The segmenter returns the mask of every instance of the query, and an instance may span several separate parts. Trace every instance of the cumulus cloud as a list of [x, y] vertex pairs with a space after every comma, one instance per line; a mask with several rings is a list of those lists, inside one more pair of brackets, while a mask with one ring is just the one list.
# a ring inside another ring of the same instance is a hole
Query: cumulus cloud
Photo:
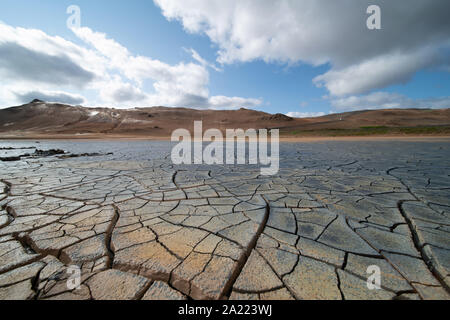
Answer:
[[324, 116], [327, 114], [323, 112], [288, 112], [286, 115], [290, 117], [299, 118], [307, 118]]
[[205, 66], [209, 67], [218, 72], [222, 72], [224, 70], [219, 68], [214, 64], [209, 62], [202, 57], [200, 55], [197, 51], [191, 48], [188, 49], [184, 48], [184, 49], [187, 53], [191, 54], [192, 58], [198, 62], [203, 66]]
[[[0, 22], [0, 45], [3, 49], [3, 54], [1, 58], [2, 64], [6, 65], [11, 64], [12, 70], [8, 70], [8, 74], [21, 75], [14, 71], [20, 63], [30, 68], [32, 72], [36, 70], [41, 71], [39, 64], [43, 64], [48, 73], [54, 72], [61, 77], [65, 69], [74, 73], [74, 81], [78, 84], [81, 80], [86, 83], [105, 72], [105, 61], [96, 53], [57, 36], [51, 36], [40, 30], [15, 27], [10, 26]], [[24, 74], [25, 80], [30, 75]], [[17, 53], [17, 57], [10, 55]], [[27, 72], [25, 69], [20, 71]], [[37, 59], [35, 62], [31, 59]], [[33, 82], [37, 81], [33, 78]], [[5, 66], [2, 68], [9, 68]]]
[[[106, 100], [122, 102], [135, 102], [139, 101], [141, 104], [160, 105], [165, 105], [183, 107], [187, 106], [204, 107], [208, 107], [207, 103], [209, 93], [207, 87], [209, 80], [209, 74], [205, 66], [192, 63], [179, 63], [175, 65], [170, 65], [158, 60], [143, 56], [132, 55], [127, 49], [103, 33], [95, 32], [89, 28], [85, 27], [72, 30], [81, 39], [96, 49], [101, 55], [107, 59], [109, 68], [119, 71], [124, 78], [135, 82], [134, 86], [129, 83], [123, 83], [116, 77], [102, 95]], [[145, 80], [153, 80], [154, 93], [143, 93], [140, 87]], [[202, 104], [198, 106], [192, 103], [202, 102]], [[192, 98], [197, 96], [197, 100]]]
[[[143, 56], [137, 56], [130, 53], [127, 49], [112, 39], [108, 38], [106, 34], [93, 31], [86, 27], [72, 30], [78, 37], [93, 47], [104, 57], [108, 60], [109, 68], [117, 70], [127, 79], [135, 82], [136, 86], [122, 83], [116, 77], [112, 86], [113, 90], [103, 90], [103, 97], [110, 101], [131, 102], [138, 102], [142, 105], [162, 105], [182, 107], [211, 108], [235, 108], [238, 103], [242, 106], [251, 107], [262, 102], [254, 99], [230, 97], [209, 97], [208, 85], [209, 81], [209, 74], [207, 68], [212, 66], [198, 54], [195, 50], [191, 49], [192, 57], [201, 64], [179, 62], [175, 65], [170, 65], [158, 60]], [[144, 80], [153, 80], [154, 93], [144, 93], [140, 88]], [[111, 88], [111, 84], [106, 87]]]
[[[291, 64], [300, 62], [315, 65], [330, 64], [331, 70], [315, 79], [316, 85], [326, 87], [331, 94], [339, 96], [364, 93], [409, 79], [418, 70], [441, 63], [446, 52], [450, 47], [450, 20], [448, 16], [450, 5], [449, 0], [410, 0], [406, 1], [372, 0], [282, 0], [278, 1], [266, 0], [154, 0], [168, 20], [179, 20], [187, 32], [207, 35], [218, 47], [218, 59], [220, 63], [246, 62], [259, 59], [269, 62], [279, 62]], [[380, 5], [382, 12], [382, 30], [372, 31], [366, 28], [367, 7], [374, 4]]]
[[262, 103], [262, 99], [247, 99], [239, 97], [214, 96], [209, 99], [209, 104], [212, 109], [236, 109], [244, 107], [247, 108], [254, 108]]
[[120, 83], [113, 86], [108, 86], [108, 89], [102, 91], [103, 96], [107, 102], [108, 101], [122, 103], [122, 102], [127, 103], [143, 101], [147, 96], [138, 88], [134, 87], [128, 83]]
[[[244, 106], [253, 106], [256, 100], [230, 97], [228, 100], [210, 96], [208, 88], [209, 82], [209, 73], [207, 68], [212, 66], [192, 49], [193, 58], [197, 63], [187, 63], [183, 62], [173, 65], [149, 57], [133, 54], [125, 47], [103, 33], [96, 32], [87, 27], [71, 29], [85, 44], [77, 45], [60, 37], [48, 35], [42, 31], [33, 29], [16, 28], [0, 22], [0, 77], [9, 84], [0, 89], [0, 104], [6, 106], [23, 101], [31, 96], [48, 100], [77, 104], [86, 100], [80, 95], [74, 95], [65, 92], [76, 90], [90, 90], [96, 98], [89, 103], [97, 105], [108, 105], [116, 107], [152, 106], [157, 105], [205, 108], [235, 108], [238, 103]], [[146, 90], [145, 81], [150, 81], [154, 90]]]
[[85, 98], [80, 95], [57, 91], [28, 91], [24, 92], [14, 92], [14, 94], [21, 103], [27, 103], [35, 99], [37, 99], [48, 102], [54, 102], [67, 104], [74, 105], [79, 105], [85, 103]]
[[24, 47], [17, 43], [7, 42], [0, 42], [0, 75], [4, 78], [9, 78], [48, 83], [51, 84], [75, 84], [81, 87], [85, 85], [94, 79], [94, 74], [84, 69], [64, 54], [56, 55], [50, 55], [44, 52], [37, 51]]
[[423, 50], [406, 54], [398, 52], [381, 56], [338, 70], [331, 70], [324, 74], [312, 79], [317, 86], [325, 86], [332, 95], [338, 96], [342, 96], [350, 94], [359, 94], [386, 87], [393, 84], [402, 83], [406, 83], [413, 76], [416, 71], [428, 66], [432, 65], [438, 61], [436, 53], [430, 50]]
[[429, 108], [433, 109], [446, 108], [450, 108], [450, 97], [442, 97], [422, 99], [412, 99], [400, 94], [385, 92], [376, 92], [367, 95], [351, 96], [343, 98], [333, 99], [331, 101], [332, 106], [338, 111], [352, 111], [368, 109], [379, 109], [402, 108]]

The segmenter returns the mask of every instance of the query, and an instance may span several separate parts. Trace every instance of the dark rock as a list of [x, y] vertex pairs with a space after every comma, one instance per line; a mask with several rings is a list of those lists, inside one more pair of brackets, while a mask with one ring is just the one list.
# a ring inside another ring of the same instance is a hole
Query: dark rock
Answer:
[[110, 152], [110, 153], [103, 154], [99, 153], [92, 153], [74, 154], [67, 154], [57, 157], [60, 159], [76, 158], [79, 157], [90, 157], [101, 156], [112, 155], [114, 154]]
[[13, 147], [4, 147], [0, 148], [0, 150], [22, 150], [33, 149], [37, 149], [34, 147], [21, 147], [17, 148]]
[[65, 151], [60, 149], [41, 150], [40, 150], [38, 149], [34, 152], [33, 156], [46, 157], [56, 155], [65, 154]]
[[21, 160], [21, 156], [15, 156], [11, 157], [0, 157], [0, 161], [8, 162], [13, 161], [19, 161]]

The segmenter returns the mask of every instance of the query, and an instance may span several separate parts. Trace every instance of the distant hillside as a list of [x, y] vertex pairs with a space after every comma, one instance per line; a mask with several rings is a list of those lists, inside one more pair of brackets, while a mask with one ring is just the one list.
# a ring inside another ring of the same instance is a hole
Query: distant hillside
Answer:
[[[204, 129], [213, 128], [224, 130], [228, 128], [280, 128], [282, 134], [287, 135], [333, 135], [337, 132], [350, 135], [355, 132], [364, 131], [368, 134], [384, 134], [394, 132], [399, 128], [444, 128], [444, 133], [449, 132], [450, 120], [450, 109], [433, 110], [429, 109], [395, 109], [351, 112], [329, 115], [321, 117], [298, 119], [279, 114], [274, 115], [258, 111], [245, 109], [220, 111], [162, 107], [142, 108], [124, 110], [109, 108], [89, 108], [44, 102], [39, 100], [35, 100], [25, 105], [0, 110], [0, 138], [17, 137], [35, 137], [39, 136], [52, 137], [76, 135], [85, 137], [104, 135], [167, 137], [177, 128], [193, 129], [193, 121], [202, 120]], [[432, 131], [428, 133], [443, 133]]]
[[322, 117], [303, 119], [305, 122], [300, 125], [288, 126], [281, 129], [281, 133], [286, 135], [319, 136], [342, 136], [365, 135], [409, 134], [427, 134], [450, 135], [450, 109], [384, 109], [380, 110], [366, 110], [327, 115]]

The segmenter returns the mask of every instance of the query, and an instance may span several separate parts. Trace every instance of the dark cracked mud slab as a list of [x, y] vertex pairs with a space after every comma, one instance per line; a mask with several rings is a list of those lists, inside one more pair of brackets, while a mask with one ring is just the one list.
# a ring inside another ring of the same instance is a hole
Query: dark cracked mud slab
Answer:
[[[330, 299], [449, 299], [450, 276], [450, 144], [445, 142], [337, 142], [281, 145], [280, 173], [276, 176], [264, 177], [256, 166], [172, 166], [169, 156], [171, 144], [158, 142], [52, 142], [40, 147], [57, 147], [73, 152], [111, 152], [115, 154], [93, 159], [63, 160], [55, 157], [0, 163], [0, 299]], [[374, 265], [381, 269], [381, 290], [367, 289], [367, 268]], [[69, 290], [67, 268], [72, 265], [82, 267], [81, 285], [78, 290]], [[27, 146], [31, 144], [15, 142], [4, 146]]]

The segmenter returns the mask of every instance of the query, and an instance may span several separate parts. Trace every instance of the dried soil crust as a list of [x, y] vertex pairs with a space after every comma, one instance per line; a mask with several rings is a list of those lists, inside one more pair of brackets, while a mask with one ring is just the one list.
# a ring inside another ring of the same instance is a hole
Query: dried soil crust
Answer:
[[[427, 146], [423, 144], [399, 147], [395, 152], [387, 146], [349, 148], [342, 146], [330, 149], [307, 149], [293, 146], [282, 154], [282, 168], [277, 176], [265, 177], [252, 167], [172, 166], [162, 154], [159, 161], [77, 161], [58, 159], [0, 164], [0, 299], [331, 299], [449, 299], [450, 241], [450, 197], [449, 162], [450, 151], [448, 143]], [[368, 267], [374, 265], [381, 269], [381, 290], [369, 290], [366, 284]], [[79, 265], [82, 273], [80, 290], [70, 290], [67, 285], [69, 265]]]

